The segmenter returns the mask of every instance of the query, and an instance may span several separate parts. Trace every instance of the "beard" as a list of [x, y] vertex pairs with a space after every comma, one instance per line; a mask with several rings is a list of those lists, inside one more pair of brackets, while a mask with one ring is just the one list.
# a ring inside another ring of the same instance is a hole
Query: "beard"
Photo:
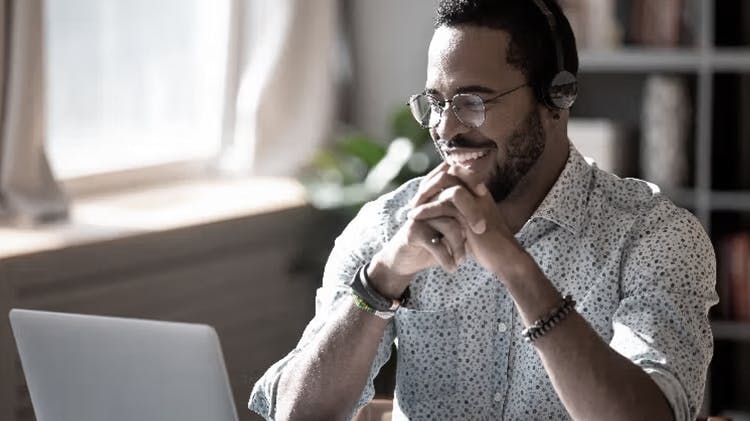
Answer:
[[506, 142], [496, 142], [505, 149], [505, 163], [497, 165], [496, 169], [485, 184], [497, 203], [506, 199], [541, 156], [545, 148], [544, 130], [541, 123], [541, 118], [538, 109], [533, 109], [519, 129], [514, 130]]
[[[504, 162], [497, 162], [489, 176], [483, 181], [496, 202], [501, 202], [509, 196], [538, 160], [545, 149], [545, 138], [539, 110], [534, 108], [504, 142], [498, 141], [487, 138], [478, 141], [468, 139], [461, 134], [447, 141], [432, 137], [434, 144], [443, 160], [450, 163], [446, 150], [454, 147], [459, 148], [489, 148], [493, 147], [502, 148], [504, 153], [498, 153], [499, 156], [504, 156]], [[470, 175], [459, 176], [464, 182], [473, 183], [478, 181], [470, 181]], [[463, 171], [458, 169], [458, 175]]]

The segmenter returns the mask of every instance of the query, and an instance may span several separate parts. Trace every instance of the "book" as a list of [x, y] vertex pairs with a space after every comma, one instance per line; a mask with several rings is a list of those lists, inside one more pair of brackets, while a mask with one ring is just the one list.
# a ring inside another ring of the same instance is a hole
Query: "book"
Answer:
[[582, 118], [572, 118], [568, 124], [568, 134], [572, 142], [583, 156], [596, 163], [597, 167], [622, 177], [634, 175], [636, 166], [635, 161], [637, 154], [635, 150], [636, 143], [631, 141], [626, 127], [621, 123], [606, 119]]
[[633, 0], [632, 4], [630, 21], [632, 42], [647, 46], [669, 47], [679, 45], [682, 23], [683, 0]]
[[678, 76], [651, 75], [645, 83], [641, 121], [642, 132], [640, 158], [642, 178], [667, 190], [685, 186], [688, 182], [689, 171], [688, 140], [691, 130], [692, 102], [685, 79]]
[[578, 48], [591, 50], [600, 49], [612, 49], [622, 45], [623, 33], [622, 27], [617, 17], [617, 5], [615, 0], [559, 0], [558, 2], [569, 21], [573, 30]]
[[719, 308], [719, 316], [725, 319], [746, 322], [750, 321], [750, 232], [743, 231], [730, 234], [721, 241], [718, 248], [718, 267], [717, 290], [720, 299]]

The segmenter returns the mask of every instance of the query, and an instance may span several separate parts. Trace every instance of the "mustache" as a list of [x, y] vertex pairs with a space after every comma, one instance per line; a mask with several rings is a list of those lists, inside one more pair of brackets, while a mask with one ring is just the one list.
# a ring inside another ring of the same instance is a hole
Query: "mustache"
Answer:
[[466, 148], [492, 148], [496, 146], [495, 142], [491, 140], [487, 139], [477, 142], [478, 141], [473, 141], [461, 135], [458, 135], [448, 140], [442, 139], [438, 139], [436, 142], [441, 149]]

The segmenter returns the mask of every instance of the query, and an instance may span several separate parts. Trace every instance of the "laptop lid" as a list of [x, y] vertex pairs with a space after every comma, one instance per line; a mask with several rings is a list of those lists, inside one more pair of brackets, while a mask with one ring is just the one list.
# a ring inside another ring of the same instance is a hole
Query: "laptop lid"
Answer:
[[38, 421], [121, 421], [143, 420], [164, 421], [237, 421], [237, 416], [217, 334], [212, 327], [204, 325], [12, 309], [10, 319], [34, 409]]

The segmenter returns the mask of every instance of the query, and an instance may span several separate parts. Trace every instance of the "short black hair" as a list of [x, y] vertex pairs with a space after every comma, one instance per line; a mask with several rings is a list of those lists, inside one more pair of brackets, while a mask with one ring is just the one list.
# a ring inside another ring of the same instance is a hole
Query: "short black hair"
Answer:
[[[553, 34], [545, 16], [533, 0], [440, 0], [436, 11], [435, 28], [446, 26], [471, 25], [507, 31], [510, 37], [509, 47], [506, 53], [508, 63], [523, 72], [529, 82], [537, 93], [538, 100], [542, 102], [542, 90], [547, 86], [558, 70]], [[575, 38], [569, 22], [555, 0], [543, 0], [548, 9], [554, 16], [557, 26], [556, 32], [563, 50], [563, 68], [576, 76], [579, 64]]]

